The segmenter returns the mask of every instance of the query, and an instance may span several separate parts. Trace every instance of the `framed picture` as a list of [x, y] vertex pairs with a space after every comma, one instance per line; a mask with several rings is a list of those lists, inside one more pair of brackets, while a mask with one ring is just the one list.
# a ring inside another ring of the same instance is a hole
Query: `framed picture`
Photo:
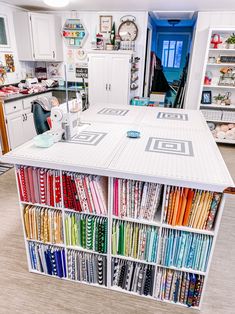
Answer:
[[106, 33], [111, 32], [112, 28], [112, 16], [100, 16], [100, 32], [102, 33]]
[[202, 93], [201, 104], [211, 104], [212, 102], [212, 95], [211, 91], [203, 91]]
[[9, 33], [7, 21], [7, 17], [5, 15], [1, 15], [0, 13], [0, 48], [2, 48], [6, 47], [6, 48], [10, 47]]

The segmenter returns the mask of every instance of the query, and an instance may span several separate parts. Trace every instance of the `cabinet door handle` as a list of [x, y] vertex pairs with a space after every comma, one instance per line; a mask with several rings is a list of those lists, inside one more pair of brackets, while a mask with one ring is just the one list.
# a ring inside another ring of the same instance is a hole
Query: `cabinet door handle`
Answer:
[[23, 123], [25, 120], [25, 116], [26, 115], [22, 114], [23, 119]]
[[109, 84], [109, 91], [111, 91], [111, 84]]
[[53, 51], [53, 59], [55, 59], [55, 51]]
[[27, 114], [25, 114], [25, 119], [27, 122]]
[[16, 109], [16, 106], [12, 107], [15, 109]]
[[106, 82], [106, 92], [108, 89], [108, 84]]

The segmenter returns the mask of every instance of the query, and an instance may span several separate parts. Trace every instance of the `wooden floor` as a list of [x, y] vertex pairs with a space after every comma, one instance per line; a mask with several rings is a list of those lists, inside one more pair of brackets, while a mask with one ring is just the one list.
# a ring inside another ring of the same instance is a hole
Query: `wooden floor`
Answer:
[[[121, 293], [108, 291], [101, 288], [96, 288], [52, 278], [28, 273], [27, 269], [26, 258], [19, 212], [17, 194], [16, 190], [14, 172], [11, 170], [0, 176], [0, 220], [1, 224], [0, 235], [0, 313], [6, 314], [11, 313], [31, 314], [38, 313], [54, 313], [58, 314], [65, 313], [94, 313], [98, 314], [105, 313], [109, 314], [120, 313], [124, 314], [139, 313], [150, 314], [172, 313], [176, 314], [193, 313], [198, 313], [194, 310], [170, 305], [138, 297], [126, 295]], [[206, 292], [201, 314], [230, 314], [235, 313], [235, 273], [234, 269], [235, 263], [235, 197], [229, 197], [225, 209], [215, 249]], [[220, 149], [232, 176], [235, 181], [235, 149], [229, 146], [221, 146]]]

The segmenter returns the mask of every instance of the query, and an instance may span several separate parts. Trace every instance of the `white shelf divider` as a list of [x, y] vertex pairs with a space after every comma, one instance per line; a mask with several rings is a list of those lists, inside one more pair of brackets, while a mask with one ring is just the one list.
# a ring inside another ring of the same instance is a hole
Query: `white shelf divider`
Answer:
[[213, 104], [200, 104], [200, 107], [204, 109], [216, 109], [231, 110], [235, 110], [235, 105], [219, 105], [215, 104], [211, 103]]
[[203, 88], [212, 89], [235, 89], [235, 86], [228, 86], [214, 85], [203, 85]]
[[235, 144], [235, 140], [221, 139], [216, 138], [215, 140], [217, 143], [226, 144]]

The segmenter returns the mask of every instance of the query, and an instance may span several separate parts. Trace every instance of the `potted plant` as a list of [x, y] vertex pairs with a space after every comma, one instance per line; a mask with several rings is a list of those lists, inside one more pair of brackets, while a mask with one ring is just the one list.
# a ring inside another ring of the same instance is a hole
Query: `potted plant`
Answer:
[[222, 102], [224, 101], [225, 97], [226, 96], [222, 95], [219, 93], [218, 95], [213, 97], [216, 103], [216, 104], [221, 105]]
[[230, 35], [226, 41], [228, 49], [235, 49], [235, 35], [233, 32], [232, 35]]
[[108, 50], [112, 50], [114, 49], [115, 41], [115, 23], [113, 23], [110, 35], [110, 43], [106, 45], [106, 49]]

